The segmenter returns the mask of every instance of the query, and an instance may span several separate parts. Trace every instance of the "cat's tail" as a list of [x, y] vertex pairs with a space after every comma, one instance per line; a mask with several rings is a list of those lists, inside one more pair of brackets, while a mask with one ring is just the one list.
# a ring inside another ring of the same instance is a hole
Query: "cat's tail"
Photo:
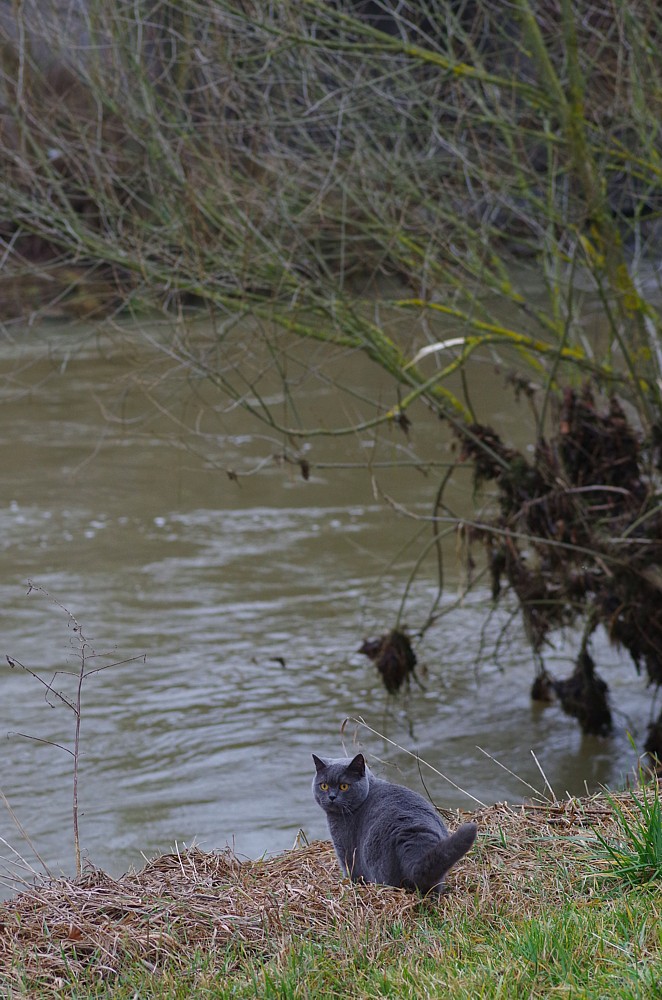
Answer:
[[477, 833], [477, 825], [472, 822], [464, 824], [455, 832], [442, 840], [420, 859], [413, 874], [413, 883], [425, 894], [434, 889], [438, 891], [448, 870], [469, 851], [475, 841]]

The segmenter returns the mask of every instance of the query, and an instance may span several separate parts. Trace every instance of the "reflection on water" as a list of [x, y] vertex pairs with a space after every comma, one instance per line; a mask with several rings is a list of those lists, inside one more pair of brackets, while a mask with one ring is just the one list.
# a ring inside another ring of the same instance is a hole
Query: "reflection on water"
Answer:
[[[84, 687], [80, 796], [82, 845], [92, 862], [117, 874], [148, 856], [194, 840], [209, 850], [229, 844], [250, 857], [290, 847], [301, 827], [309, 838], [327, 836], [323, 816], [310, 797], [311, 753], [341, 754], [340, 726], [346, 717], [359, 717], [400, 745], [414, 750], [469, 793], [464, 794], [430, 771], [424, 778], [438, 804], [471, 808], [474, 801], [517, 800], [544, 786], [532, 749], [557, 795], [616, 781], [631, 763], [626, 728], [641, 740], [647, 694], [604, 642], [595, 657], [614, 694], [619, 730], [611, 740], [586, 739], [556, 706], [541, 711], [530, 703], [531, 658], [517, 625], [511, 623], [495, 654], [496, 640], [509, 621], [506, 611], [488, 618], [484, 592], [458, 603], [452, 540], [447, 553], [445, 613], [419, 650], [423, 686], [396, 700], [386, 697], [370, 661], [356, 653], [362, 639], [392, 625], [412, 559], [400, 557], [406, 543], [423, 528], [375, 499], [368, 475], [348, 470], [318, 471], [305, 483], [296, 469], [272, 467], [238, 484], [184, 447], [174, 447], [164, 428], [108, 422], [124, 363], [89, 351], [73, 358], [56, 374], [59, 332], [51, 330], [4, 349], [3, 367], [23, 372], [3, 389], [1, 449], [3, 501], [0, 513], [0, 571], [4, 651], [49, 679], [57, 671], [76, 670], [78, 640], [63, 612], [39, 593], [26, 594], [28, 579], [43, 587], [81, 621], [100, 664], [145, 655], [91, 676]], [[32, 678], [3, 661], [0, 731], [35, 735], [48, 744], [13, 735], [6, 742], [2, 787], [35, 846], [54, 869], [72, 870], [71, 757], [51, 744], [71, 745], [74, 717]], [[437, 484], [414, 472], [385, 471], [379, 483], [398, 502], [421, 514], [427, 510]], [[360, 728], [361, 747], [380, 760], [383, 774], [420, 787], [416, 763], [404, 753]], [[432, 559], [412, 588], [406, 618], [413, 628], [422, 622], [437, 593]], [[237, 411], [215, 439], [222, 465], [241, 465], [246, 419]], [[437, 428], [422, 413], [413, 431], [448, 458]], [[1, 812], [0, 836], [30, 855], [7, 811]], [[567, 673], [573, 648], [555, 650], [551, 667]], [[351, 445], [338, 441], [326, 456], [340, 460]], [[58, 675], [56, 683], [71, 692], [71, 677]], [[354, 729], [344, 735], [349, 750]]]

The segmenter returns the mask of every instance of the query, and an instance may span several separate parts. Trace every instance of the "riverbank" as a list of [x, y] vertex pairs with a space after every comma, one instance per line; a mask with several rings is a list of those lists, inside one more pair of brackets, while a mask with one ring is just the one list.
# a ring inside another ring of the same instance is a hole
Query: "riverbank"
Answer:
[[478, 845], [450, 874], [447, 894], [439, 901], [424, 900], [387, 886], [355, 886], [340, 878], [330, 844], [319, 842], [259, 861], [241, 861], [228, 852], [207, 853], [195, 848], [155, 858], [140, 871], [115, 879], [91, 869], [79, 881], [60, 879], [33, 887], [0, 907], [0, 979], [8, 996], [227, 997], [487, 997], [611, 996], [645, 998], [662, 997], [662, 903], [657, 882], [631, 887], [619, 880], [596, 877], [607, 872], [597, 835], [616, 840], [621, 832], [613, 802], [628, 813], [636, 804], [628, 792], [615, 798], [596, 797], [513, 807], [501, 804], [474, 814], [480, 829]]

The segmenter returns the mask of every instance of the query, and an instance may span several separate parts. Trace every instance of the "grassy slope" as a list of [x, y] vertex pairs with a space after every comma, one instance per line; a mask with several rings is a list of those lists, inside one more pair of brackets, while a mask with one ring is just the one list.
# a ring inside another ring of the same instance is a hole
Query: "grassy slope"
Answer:
[[196, 850], [155, 859], [141, 872], [115, 880], [95, 870], [78, 882], [63, 880], [45, 884], [0, 908], [0, 980], [9, 996], [205, 997], [537, 997], [662, 997], [662, 902], [657, 881], [639, 887], [592, 877], [603, 869], [595, 830], [612, 839], [617, 832], [609, 802], [603, 798], [518, 808], [496, 806], [478, 815], [481, 833], [477, 848], [452, 871], [448, 894], [435, 904], [387, 887], [353, 885], [339, 878], [329, 844], [316, 844], [271, 859], [241, 863], [228, 854], [209, 854]]

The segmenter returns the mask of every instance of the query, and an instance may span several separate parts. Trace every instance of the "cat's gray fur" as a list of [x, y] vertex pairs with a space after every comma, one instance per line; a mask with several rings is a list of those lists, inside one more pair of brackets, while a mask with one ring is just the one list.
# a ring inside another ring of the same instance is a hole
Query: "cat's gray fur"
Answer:
[[[424, 894], [441, 891], [446, 872], [471, 848], [476, 836], [476, 823], [466, 823], [451, 835], [432, 805], [419, 793], [376, 777], [367, 766], [362, 753], [350, 758], [323, 759], [313, 754], [316, 770], [313, 785], [314, 798], [325, 812], [334, 848], [343, 872], [354, 879], [417, 890]], [[344, 792], [339, 786], [349, 785]]]

